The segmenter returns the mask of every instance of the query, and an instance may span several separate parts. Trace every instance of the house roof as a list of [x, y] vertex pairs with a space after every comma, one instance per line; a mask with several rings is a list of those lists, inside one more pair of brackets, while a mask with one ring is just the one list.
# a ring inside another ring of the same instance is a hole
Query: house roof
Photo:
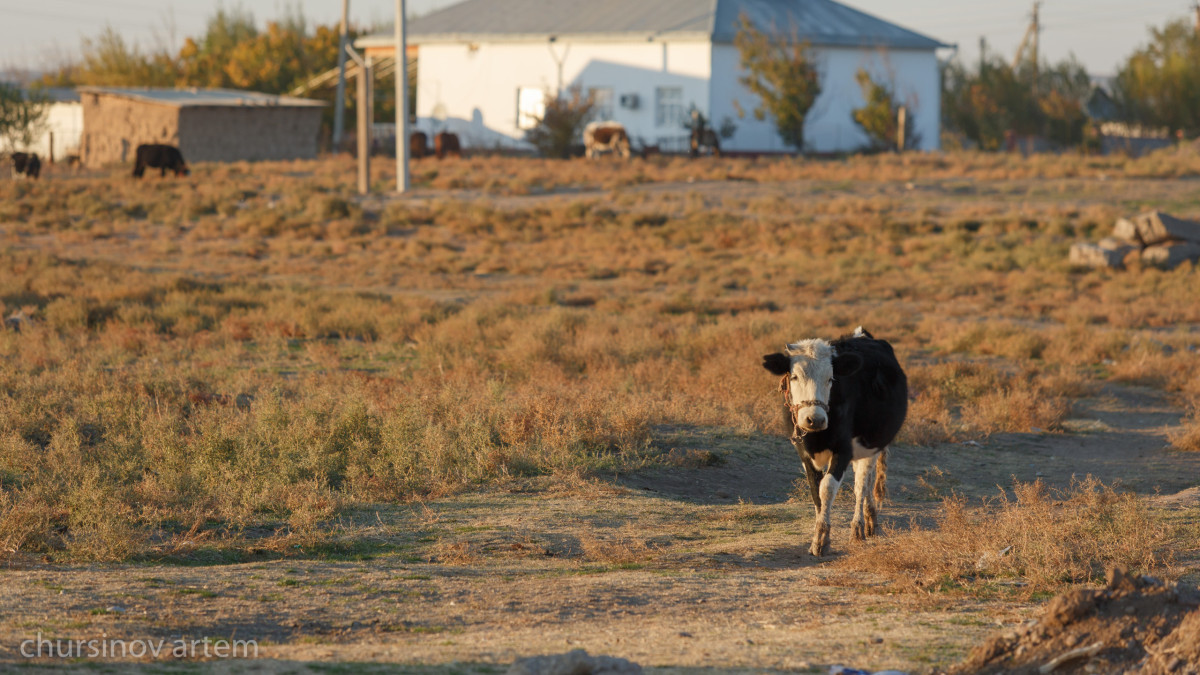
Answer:
[[[578, 39], [693, 39], [732, 43], [744, 13], [759, 30], [794, 35], [815, 45], [932, 50], [949, 45], [831, 0], [603, 0], [467, 0], [411, 21], [407, 27], [408, 39], [414, 43], [493, 40], [498, 41], [545, 41], [566, 36]], [[355, 42], [359, 47], [390, 46], [394, 38], [390, 32], [362, 37]]]
[[207, 89], [192, 88], [188, 89], [175, 89], [140, 87], [105, 87], [85, 86], [78, 89], [80, 93], [104, 94], [146, 102], [179, 107], [318, 107], [326, 105], [324, 102], [287, 96], [281, 96], [248, 91], [215, 88]]

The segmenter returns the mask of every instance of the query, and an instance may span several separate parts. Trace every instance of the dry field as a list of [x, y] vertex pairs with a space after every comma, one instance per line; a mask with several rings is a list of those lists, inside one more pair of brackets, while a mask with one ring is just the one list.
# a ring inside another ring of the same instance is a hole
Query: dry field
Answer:
[[[0, 180], [0, 419], [0, 668], [24, 662], [19, 645], [37, 635], [66, 640], [255, 639], [260, 661], [209, 662], [223, 671], [329, 672], [342, 662], [407, 664], [413, 672], [501, 672], [517, 657], [585, 648], [665, 672], [826, 671], [830, 664], [938, 672], [994, 631], [1027, 620], [1054, 592], [1098, 582], [1113, 563], [1169, 579], [1200, 580], [1200, 269], [1084, 271], [1066, 265], [1069, 244], [1106, 235], [1115, 219], [1150, 207], [1200, 217], [1200, 156], [1165, 154], [1141, 159], [962, 155], [853, 158], [845, 161], [656, 159], [626, 163], [475, 158], [415, 163], [413, 196], [356, 198], [350, 161], [195, 166], [191, 178], [131, 180], [124, 171], [77, 173], [52, 168], [39, 183]], [[850, 490], [839, 497], [831, 556], [817, 561], [805, 552], [813, 515], [793, 449], [780, 434], [774, 378], [759, 367], [761, 355], [802, 337], [835, 337], [861, 324], [894, 344], [911, 380], [910, 417], [892, 457], [882, 536], [864, 545], [849, 542]], [[44, 668], [91, 667], [99, 660], [41, 660]]]

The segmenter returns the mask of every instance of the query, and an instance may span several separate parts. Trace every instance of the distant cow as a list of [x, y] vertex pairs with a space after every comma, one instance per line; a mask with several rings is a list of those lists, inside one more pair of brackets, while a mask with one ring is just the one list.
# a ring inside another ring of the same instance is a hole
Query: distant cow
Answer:
[[40, 173], [41, 163], [39, 156], [35, 153], [14, 152], [11, 157], [12, 161], [12, 174], [15, 179], [23, 176], [32, 179], [37, 179]]
[[721, 153], [719, 141], [717, 133], [710, 128], [705, 127], [703, 128], [694, 127], [691, 134], [690, 141], [690, 155], [693, 159], [697, 157], [703, 152], [709, 152], [715, 157], [719, 157]]
[[602, 153], [611, 152], [623, 158], [629, 159], [631, 152], [630, 140], [626, 129], [619, 122], [611, 121], [590, 122], [584, 129], [583, 136], [586, 157], [590, 159], [598, 157]]
[[419, 131], [415, 131], [410, 134], [409, 141], [409, 152], [410, 158], [415, 159], [423, 158], [429, 155], [428, 136], [423, 132]]
[[[907, 410], [907, 379], [888, 342], [875, 339], [860, 326], [853, 335], [830, 342], [816, 338], [788, 344], [784, 352], [763, 356], [763, 368], [782, 378], [779, 387], [783, 400], [782, 408], [790, 438], [801, 458], [816, 511], [814, 535], [810, 551], [815, 557], [823, 554], [829, 546], [830, 513], [846, 469], [854, 463], [856, 505], [852, 522], [853, 538], [862, 540], [876, 532], [876, 500], [882, 500], [886, 490], [886, 451], [904, 423]], [[873, 469], [877, 469], [873, 493], [869, 486]]]
[[449, 155], [453, 155], [457, 157], [461, 157], [461, 146], [459, 138], [456, 134], [443, 131], [435, 135], [434, 142], [434, 150], [438, 159], [442, 159]]
[[177, 147], [163, 144], [142, 144], [137, 147], [135, 167], [133, 171], [133, 177], [141, 178], [147, 168], [159, 168], [161, 176], [165, 177], [168, 170], [173, 171], [177, 177], [189, 175], [189, 170], [180, 151]]

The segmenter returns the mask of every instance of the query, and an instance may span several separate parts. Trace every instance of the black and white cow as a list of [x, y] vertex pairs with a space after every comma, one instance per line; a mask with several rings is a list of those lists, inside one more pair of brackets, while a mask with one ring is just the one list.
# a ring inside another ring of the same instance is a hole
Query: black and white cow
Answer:
[[32, 179], [37, 179], [40, 173], [41, 163], [39, 156], [35, 153], [15, 152], [11, 155], [12, 167], [12, 174], [14, 178], [25, 177]]
[[[882, 500], [886, 492], [886, 451], [903, 424], [907, 410], [907, 379], [889, 343], [874, 338], [860, 327], [853, 334], [831, 342], [816, 338], [788, 344], [784, 352], [764, 355], [763, 367], [782, 378], [780, 385], [787, 431], [803, 462], [816, 512], [814, 535], [810, 551], [816, 557], [826, 552], [829, 546], [830, 512], [848, 465], [854, 464], [856, 502], [852, 525], [855, 540], [875, 534], [877, 509], [875, 500]], [[872, 492], [869, 488], [874, 463], [878, 471]]]

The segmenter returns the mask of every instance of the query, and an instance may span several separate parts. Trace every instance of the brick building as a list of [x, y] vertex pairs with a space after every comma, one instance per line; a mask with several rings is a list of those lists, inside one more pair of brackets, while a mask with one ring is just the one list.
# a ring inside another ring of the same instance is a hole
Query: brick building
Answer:
[[226, 89], [181, 89], [80, 87], [83, 116], [83, 132], [80, 150], [83, 165], [90, 167], [132, 162], [137, 145], [148, 143], [177, 145], [189, 162], [220, 161], [309, 159], [317, 156], [319, 130], [323, 103], [313, 100]]

